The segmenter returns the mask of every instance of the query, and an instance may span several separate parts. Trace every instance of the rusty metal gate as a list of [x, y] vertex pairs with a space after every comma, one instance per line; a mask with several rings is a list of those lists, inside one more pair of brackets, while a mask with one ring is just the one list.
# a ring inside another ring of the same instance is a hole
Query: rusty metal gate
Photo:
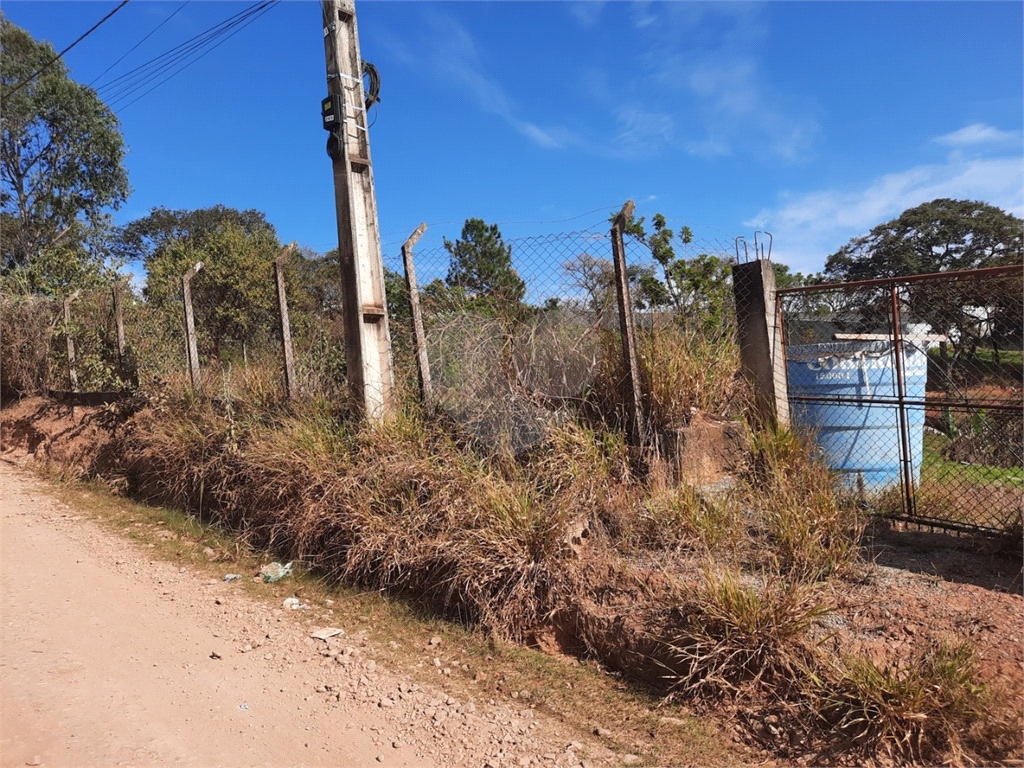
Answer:
[[842, 488], [870, 508], [893, 517], [944, 529], [1020, 535], [1024, 506], [1024, 410], [1022, 406], [1024, 331], [1024, 279], [1020, 265], [967, 271], [780, 289], [777, 293], [777, 314], [785, 346], [788, 395], [793, 424], [809, 433], [840, 478]]

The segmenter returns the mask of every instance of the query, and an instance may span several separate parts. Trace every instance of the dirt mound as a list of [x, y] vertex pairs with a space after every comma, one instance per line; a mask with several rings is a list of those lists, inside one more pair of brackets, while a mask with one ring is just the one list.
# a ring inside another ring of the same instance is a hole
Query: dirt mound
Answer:
[[0, 450], [9, 457], [56, 463], [73, 476], [91, 477], [109, 472], [117, 464], [113, 449], [117, 432], [124, 422], [124, 417], [120, 411], [108, 406], [76, 406], [61, 404], [42, 397], [30, 397], [8, 404], [0, 412]]

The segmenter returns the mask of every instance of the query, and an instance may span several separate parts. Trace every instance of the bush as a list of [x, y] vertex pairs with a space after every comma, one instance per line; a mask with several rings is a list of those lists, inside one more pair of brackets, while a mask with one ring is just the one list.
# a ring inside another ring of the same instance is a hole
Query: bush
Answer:
[[0, 388], [4, 393], [18, 396], [35, 395], [46, 391], [50, 385], [50, 362], [49, 353], [54, 333], [54, 327], [60, 316], [58, 304], [53, 300], [45, 297], [21, 296], [4, 293], [0, 298]]

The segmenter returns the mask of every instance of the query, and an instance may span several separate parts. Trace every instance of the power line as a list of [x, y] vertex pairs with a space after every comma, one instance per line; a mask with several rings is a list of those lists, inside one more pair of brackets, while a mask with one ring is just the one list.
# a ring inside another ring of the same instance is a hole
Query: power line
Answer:
[[[123, 104], [122, 108], [129, 106], [204, 57], [276, 4], [277, 0], [264, 0], [253, 5], [167, 51], [99, 86], [98, 92], [114, 109], [119, 101]], [[147, 89], [130, 102], [125, 103], [126, 99], [143, 89]], [[148, 88], [146, 87], [169, 72], [168, 76]]]
[[96, 91], [106, 99], [115, 99], [125, 96], [156, 78], [210, 44], [241, 20], [247, 17], [257, 10], [266, 6], [266, 2], [260, 2], [248, 7], [223, 21], [124, 73], [98, 86]]
[[98, 80], [135, 50], [165, 24], [175, 16], [187, 5], [190, 0], [186, 0], [183, 3], [124, 54], [93, 79], [89, 84], [90, 87]]
[[7, 93], [3, 98], [9, 98], [15, 93], [26, 86], [68, 52], [126, 5], [130, 0], [123, 0], [120, 4], [67, 47], [30, 76], [23, 82]]
[[[222, 37], [216, 44], [210, 45], [214, 38], [207, 42], [207, 47], [202, 53], [186, 63], [129, 102], [123, 103], [126, 98], [141, 89], [144, 83], [128, 90], [120, 95], [117, 100], [122, 103], [117, 109], [123, 110], [140, 100], [157, 88], [199, 61], [268, 11], [276, 4], [279, 0], [270, 0], [261, 5], [249, 16], [236, 22], [230, 26], [238, 26], [229, 34], [224, 34], [230, 27], [220, 32], [217, 36]], [[174, 65], [171, 64], [150, 77], [144, 82], [149, 82], [170, 69]]]

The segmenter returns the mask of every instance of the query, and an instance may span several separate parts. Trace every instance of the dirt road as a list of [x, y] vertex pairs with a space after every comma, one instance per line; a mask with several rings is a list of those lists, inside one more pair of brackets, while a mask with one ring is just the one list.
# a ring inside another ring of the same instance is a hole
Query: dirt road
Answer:
[[0, 766], [363, 766], [450, 766], [609, 765], [621, 760], [600, 745], [530, 711], [484, 701], [460, 701], [414, 683], [370, 660], [365, 639], [355, 630], [328, 640], [311, 638], [309, 623], [293, 620], [292, 613], [245, 596], [238, 583], [226, 583], [150, 557], [144, 547], [103, 530], [96, 523], [48, 495], [46, 484], [5, 462], [0, 465], [0, 617]]

